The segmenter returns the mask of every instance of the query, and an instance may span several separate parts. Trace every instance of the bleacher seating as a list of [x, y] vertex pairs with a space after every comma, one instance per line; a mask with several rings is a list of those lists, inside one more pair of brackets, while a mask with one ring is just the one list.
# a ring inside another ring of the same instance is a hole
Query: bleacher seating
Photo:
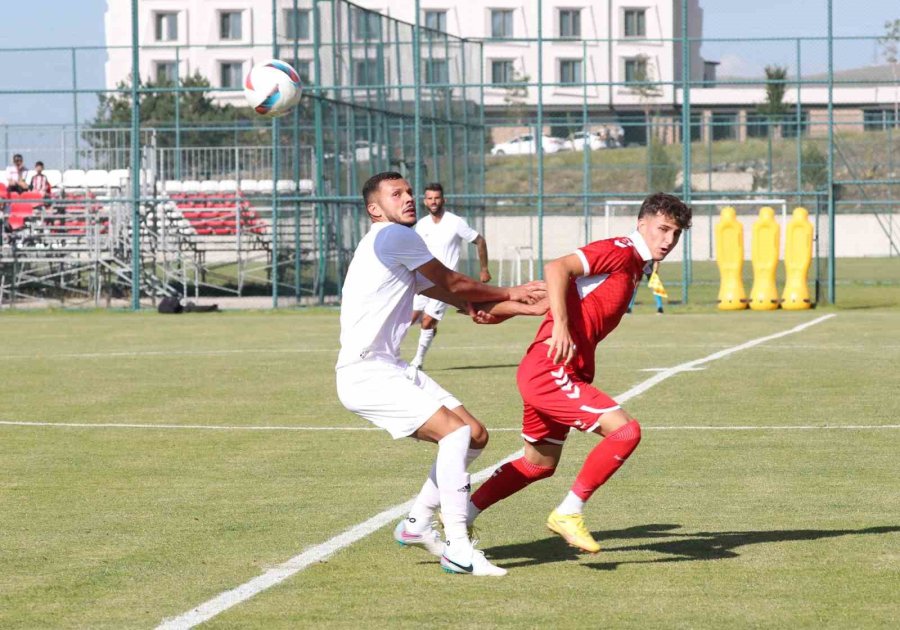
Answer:
[[62, 177], [62, 187], [65, 189], [81, 189], [86, 188], [86, 172], [81, 169], [70, 169], [63, 172]]
[[104, 169], [91, 169], [86, 172], [84, 182], [86, 187], [90, 189], [103, 189], [107, 187], [108, 171]]
[[36, 191], [28, 191], [20, 194], [15, 192], [10, 193], [9, 214], [7, 219], [10, 227], [13, 231], [18, 231], [25, 227], [25, 223], [34, 215], [34, 210], [43, 204], [43, 197], [41, 193]]

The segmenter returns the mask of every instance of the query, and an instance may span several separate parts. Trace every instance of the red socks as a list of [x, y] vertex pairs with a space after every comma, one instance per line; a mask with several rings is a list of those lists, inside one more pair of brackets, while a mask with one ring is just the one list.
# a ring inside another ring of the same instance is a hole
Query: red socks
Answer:
[[555, 468], [537, 466], [529, 462], [523, 456], [498, 468], [489, 479], [482, 484], [471, 496], [471, 503], [480, 510], [484, 509], [524, 488], [535, 481], [549, 477], [553, 474]]
[[573, 493], [586, 502], [596, 489], [605, 483], [621, 466], [639, 444], [641, 437], [640, 425], [637, 421], [632, 420], [603, 439], [588, 455], [571, 489]]

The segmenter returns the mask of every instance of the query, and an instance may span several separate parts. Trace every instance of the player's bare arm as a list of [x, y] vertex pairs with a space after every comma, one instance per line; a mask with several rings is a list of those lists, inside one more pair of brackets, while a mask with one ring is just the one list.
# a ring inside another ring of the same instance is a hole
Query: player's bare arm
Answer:
[[473, 242], [476, 248], [480, 264], [480, 280], [484, 283], [490, 282], [491, 276], [488, 265], [488, 261], [489, 261], [486, 241], [482, 235], [479, 235]]
[[580, 258], [574, 254], [570, 254], [556, 259], [546, 264], [544, 268], [550, 310], [553, 316], [554, 323], [551, 338], [545, 342], [549, 345], [547, 355], [555, 363], [563, 362], [567, 365], [575, 355], [575, 346], [568, 327], [568, 315], [566, 303], [566, 292], [571, 278], [584, 275], [583, 265]]
[[515, 316], [544, 316], [549, 308], [549, 298], [545, 298], [533, 304], [509, 301], [472, 304], [474, 314], [470, 313], [476, 323], [485, 324], [497, 324]]
[[[479, 282], [469, 277], [449, 269], [435, 258], [415, 269], [436, 285], [469, 302], [485, 302], [504, 301], [508, 300], [530, 304], [540, 301], [546, 294], [545, 282], [539, 281], [530, 282], [516, 287], [496, 287]], [[423, 291], [425, 295], [432, 297], [428, 291]]]

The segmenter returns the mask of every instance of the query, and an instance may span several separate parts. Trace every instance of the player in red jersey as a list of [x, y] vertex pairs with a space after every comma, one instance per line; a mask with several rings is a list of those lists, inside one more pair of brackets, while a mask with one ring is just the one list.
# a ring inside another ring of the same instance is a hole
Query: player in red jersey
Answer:
[[583, 523], [582, 507], [598, 487], [607, 481], [634, 451], [641, 439], [640, 425], [607, 394], [593, 386], [595, 347], [617, 326], [644, 274], [674, 249], [683, 231], [690, 227], [692, 210], [675, 196], [659, 193], [647, 197], [640, 208], [636, 231], [629, 236], [596, 241], [547, 264], [544, 269], [550, 308], [517, 371], [517, 384], [524, 403], [523, 430], [524, 456], [502, 466], [470, 497], [469, 524], [483, 510], [540, 479], [550, 477], [554, 472], [570, 429], [601, 434], [604, 439], [590, 452], [565, 499], [548, 517], [547, 526], [572, 545], [593, 554], [601, 549]]

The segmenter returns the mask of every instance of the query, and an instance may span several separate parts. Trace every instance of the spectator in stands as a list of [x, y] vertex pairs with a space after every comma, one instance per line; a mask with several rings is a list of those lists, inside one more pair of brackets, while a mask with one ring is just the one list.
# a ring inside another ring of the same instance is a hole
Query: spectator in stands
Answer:
[[46, 175], [43, 174], [44, 164], [42, 161], [36, 161], [34, 168], [35, 173], [29, 185], [29, 190], [42, 193], [44, 198], [49, 198], [52, 192], [52, 188]]
[[7, 185], [7, 189], [11, 192], [24, 192], [29, 189], [26, 181], [27, 169], [24, 165], [24, 160], [22, 154], [13, 154], [13, 164], [7, 167], [6, 171]]

